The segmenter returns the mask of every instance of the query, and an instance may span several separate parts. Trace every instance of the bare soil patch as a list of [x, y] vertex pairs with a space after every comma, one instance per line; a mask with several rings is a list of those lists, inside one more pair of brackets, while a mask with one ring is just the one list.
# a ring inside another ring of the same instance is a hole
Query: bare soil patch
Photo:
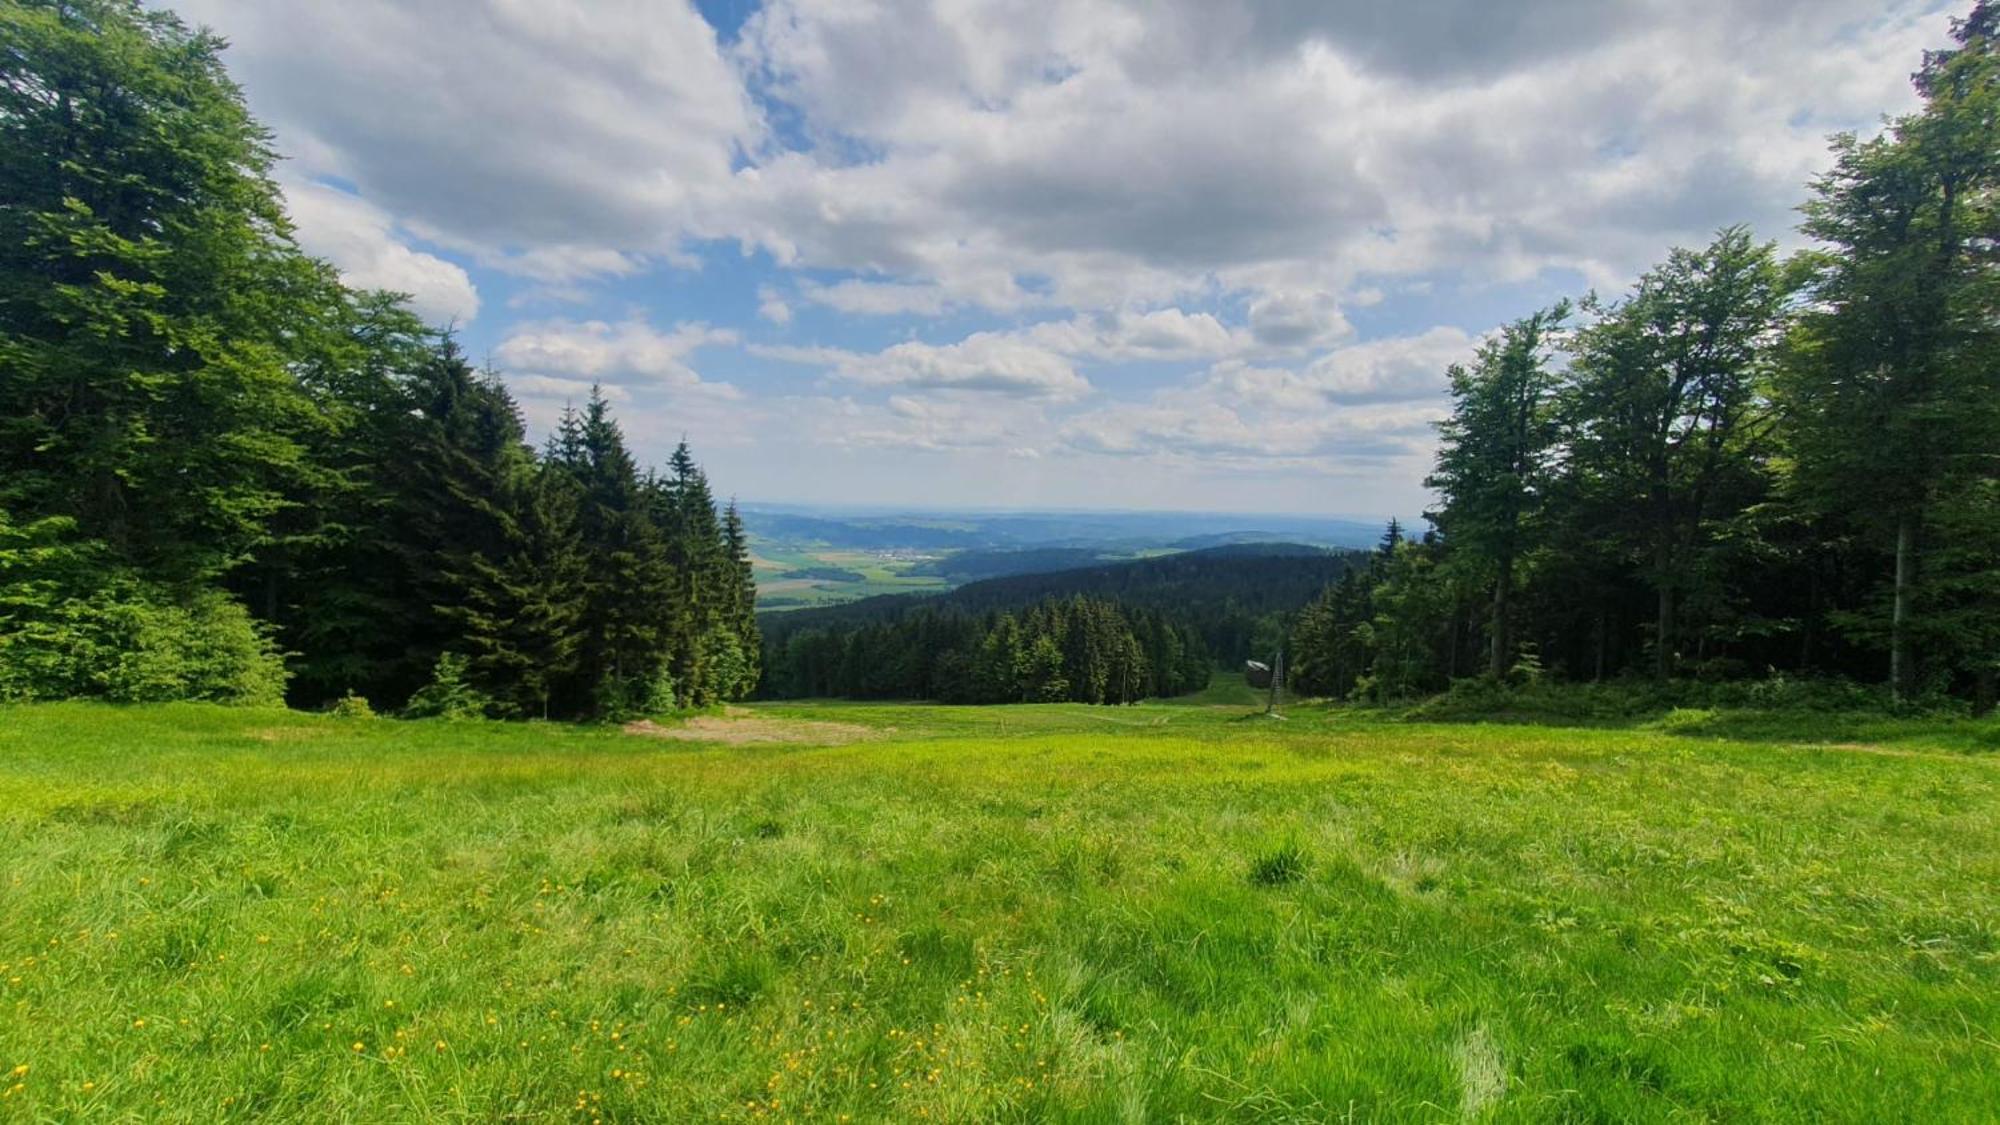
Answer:
[[719, 715], [700, 715], [679, 724], [665, 725], [648, 720], [640, 720], [626, 724], [622, 729], [629, 734], [665, 739], [733, 744], [791, 744], [836, 745], [882, 736], [893, 731], [847, 723], [806, 720], [781, 720], [760, 717], [746, 711], [732, 708]]

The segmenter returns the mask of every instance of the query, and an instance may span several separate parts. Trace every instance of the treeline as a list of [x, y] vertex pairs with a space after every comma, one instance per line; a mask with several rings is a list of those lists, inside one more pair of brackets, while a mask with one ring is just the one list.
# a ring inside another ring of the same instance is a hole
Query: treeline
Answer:
[[1871, 140], [1836, 137], [1833, 169], [1815, 184], [1802, 227], [1817, 247], [1787, 261], [1737, 228], [1700, 250], [1677, 250], [1619, 299], [1562, 304], [1507, 326], [1450, 377], [1453, 406], [1430, 483], [1442, 496], [1432, 536], [1386, 544], [1372, 565], [1335, 585], [1298, 617], [1292, 638], [1295, 685], [1313, 694], [1408, 694], [1443, 687], [1453, 676], [1602, 678], [1615, 675], [1755, 677], [1777, 669], [1883, 681], [1897, 698], [1951, 694], [1991, 707], [2000, 675], [2000, 198], [2000, 19], [1985, 1], [1954, 28], [1954, 47], [1928, 54], [1914, 79], [1924, 104]]
[[1048, 600], [1016, 613], [998, 612], [976, 615], [948, 608], [922, 607], [892, 620], [793, 631], [771, 655], [764, 692], [778, 698], [837, 696], [864, 699], [905, 699], [963, 703], [1067, 702], [1118, 704], [1197, 691], [1207, 686], [1213, 662], [1197, 631], [1169, 620], [1164, 614], [1082, 596]]
[[0, 513], [0, 698], [202, 699], [320, 704], [350, 694], [414, 711], [601, 717], [743, 695], [756, 683], [760, 645], [742, 523], [717, 507], [684, 443], [663, 475], [639, 471], [602, 397], [567, 415], [544, 451], [528, 448], [519, 411], [495, 375], [474, 371], [448, 338], [423, 326], [397, 295], [355, 292], [297, 247], [271, 174], [274, 153], [218, 60], [222, 42], [161, 13], [115, 0], [20, 1], [0, 6]]
[[831, 628], [850, 629], [859, 625], [892, 621], [922, 605], [969, 615], [1019, 611], [1044, 601], [1081, 595], [1167, 615], [1174, 623], [1193, 630], [1216, 661], [1233, 665], [1249, 657], [1270, 658], [1288, 616], [1365, 557], [1365, 552], [1338, 551], [1293, 544], [1243, 544], [1045, 573], [1010, 575], [971, 583], [940, 595], [887, 595], [828, 607], [767, 613], [762, 618], [768, 648], [781, 648], [794, 631]]

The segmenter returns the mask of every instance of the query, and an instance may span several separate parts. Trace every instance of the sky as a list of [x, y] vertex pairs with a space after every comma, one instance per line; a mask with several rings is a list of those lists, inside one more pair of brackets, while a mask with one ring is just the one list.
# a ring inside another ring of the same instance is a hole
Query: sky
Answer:
[[1618, 292], [1674, 245], [1698, 245], [1735, 222], [1792, 248], [1797, 207], [1827, 162], [1826, 137], [1914, 107], [1908, 76], [1957, 10], [1924, 0], [1408, 0], [1391, 5], [1300, 0], [937, 0], [179, 0], [168, 6], [231, 41], [225, 60], [285, 158], [278, 175], [303, 244], [361, 286], [397, 289], [504, 375], [536, 433], [600, 383], [641, 460], [660, 461], [685, 434], [720, 493], [748, 501], [958, 507], [1199, 509], [1406, 517], [1421, 513], [1449, 364], [1470, 359], [1483, 333], [1565, 295]]

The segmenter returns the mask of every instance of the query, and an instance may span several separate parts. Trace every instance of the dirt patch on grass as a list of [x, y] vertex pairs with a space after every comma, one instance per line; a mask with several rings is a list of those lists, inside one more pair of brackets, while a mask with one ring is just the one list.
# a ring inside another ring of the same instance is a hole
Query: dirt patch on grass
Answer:
[[878, 729], [847, 723], [807, 720], [781, 720], [760, 717], [746, 711], [731, 709], [720, 715], [700, 715], [674, 725], [658, 724], [648, 719], [626, 724], [622, 729], [629, 734], [666, 739], [734, 744], [788, 744], [833, 745], [879, 737], [893, 732], [893, 728]]

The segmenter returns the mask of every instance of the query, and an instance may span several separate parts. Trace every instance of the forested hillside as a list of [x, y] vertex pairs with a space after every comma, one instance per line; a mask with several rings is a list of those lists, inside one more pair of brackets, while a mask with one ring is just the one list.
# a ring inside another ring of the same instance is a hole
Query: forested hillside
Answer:
[[1675, 251], [1622, 296], [1560, 304], [1505, 326], [1451, 380], [1453, 405], [1430, 484], [1440, 495], [1433, 536], [1393, 544], [1312, 603], [1293, 628], [1295, 684], [1313, 694], [1403, 696], [1444, 688], [1454, 677], [1598, 679], [1628, 673], [1664, 680], [1833, 674], [1884, 683], [1895, 698], [1962, 696], [1990, 709], [2000, 677], [2000, 133], [2000, 8], [1983, 2], [1955, 26], [1955, 47], [1927, 54], [1915, 79], [1924, 106], [1871, 140], [1836, 137], [1832, 164], [1802, 209], [1814, 248], [1788, 260], [1738, 227], [1703, 248]]
[[772, 698], [835, 696], [864, 699], [907, 699], [962, 703], [1066, 702], [1118, 704], [1197, 691], [1208, 684], [1214, 662], [1198, 632], [1161, 612], [1127, 607], [1115, 602], [1078, 595], [1065, 599], [1049, 598], [1020, 611], [977, 614], [950, 606], [922, 605], [892, 619], [792, 633], [770, 656], [763, 690]]
[[271, 172], [277, 156], [220, 63], [221, 41], [166, 14], [110, 0], [0, 6], [0, 450], [0, 700], [95, 696], [118, 700], [205, 699], [319, 704], [350, 695], [417, 713], [608, 716], [743, 695], [756, 683], [759, 646], [743, 529], [733, 510], [718, 515], [708, 484], [684, 444], [663, 474], [636, 465], [603, 398], [567, 415], [545, 451], [528, 448], [519, 411], [495, 373], [474, 371], [447, 335], [421, 323], [398, 295], [350, 290], [330, 266], [299, 251]]
[[1047, 600], [1080, 596], [1111, 601], [1126, 607], [1157, 612], [1200, 637], [1204, 650], [1227, 665], [1275, 647], [1287, 618], [1367, 555], [1288, 544], [1237, 545], [1048, 573], [1021, 574], [975, 582], [944, 594], [879, 597], [827, 608], [766, 614], [761, 619], [767, 642], [766, 661], [776, 666], [795, 639], [818, 633], [846, 634], [862, 627], [893, 623], [922, 610], [973, 616], [1017, 611]]

